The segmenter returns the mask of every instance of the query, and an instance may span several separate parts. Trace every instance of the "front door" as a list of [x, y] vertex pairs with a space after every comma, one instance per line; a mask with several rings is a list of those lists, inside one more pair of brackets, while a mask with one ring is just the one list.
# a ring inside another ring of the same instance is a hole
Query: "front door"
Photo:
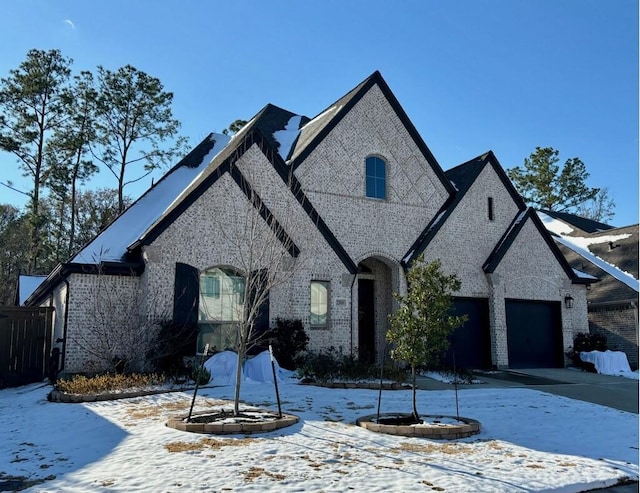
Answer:
[[359, 309], [358, 316], [358, 339], [359, 359], [364, 362], [372, 363], [375, 362], [375, 315], [374, 292], [374, 281], [371, 279], [358, 279], [358, 305]]

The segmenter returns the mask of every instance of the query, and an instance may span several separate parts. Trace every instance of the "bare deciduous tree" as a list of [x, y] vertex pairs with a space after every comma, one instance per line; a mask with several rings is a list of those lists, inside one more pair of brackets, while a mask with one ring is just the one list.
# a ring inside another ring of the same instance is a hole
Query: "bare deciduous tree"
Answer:
[[[233, 254], [244, 277], [242, 304], [236, 304], [236, 327], [237, 335], [235, 347], [238, 357], [234, 398], [234, 414], [239, 414], [239, 408], [242, 365], [250, 349], [260, 341], [260, 334], [256, 334], [257, 323], [261, 316], [262, 307], [268, 302], [270, 293], [273, 289], [288, 283], [301, 268], [303, 263], [298, 256], [300, 252], [290, 234], [301, 229], [304, 221], [309, 221], [292, 191], [294, 179], [292, 173], [284, 181], [268, 184], [267, 174], [273, 172], [241, 163], [240, 167], [232, 166], [230, 175], [243, 192], [247, 199], [242, 219], [230, 225], [220, 226], [220, 233]], [[239, 204], [233, 205], [237, 208], [243, 207]], [[281, 178], [275, 178], [275, 182]]]
[[144, 370], [147, 353], [158, 329], [158, 320], [151, 320], [142, 308], [145, 304], [153, 303], [153, 300], [144, 300], [135, 275], [111, 275], [104, 272], [102, 262], [95, 265], [96, 271], [91, 277], [94, 282], [83, 293], [84, 299], [78, 301], [87, 309], [86, 316], [87, 326], [77, 334], [72, 334], [72, 340], [90, 357], [87, 366], [87, 370], [102, 371], [106, 370], [124, 372]]

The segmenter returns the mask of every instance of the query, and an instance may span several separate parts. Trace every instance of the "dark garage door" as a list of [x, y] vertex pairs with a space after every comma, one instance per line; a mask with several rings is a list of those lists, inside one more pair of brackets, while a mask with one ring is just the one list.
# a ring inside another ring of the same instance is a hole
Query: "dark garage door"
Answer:
[[509, 368], [554, 368], [563, 367], [561, 311], [559, 302], [544, 302], [525, 300], [506, 300], [506, 314]]
[[453, 368], [453, 358], [455, 350], [455, 362], [457, 367], [471, 369], [487, 369], [491, 367], [490, 337], [488, 300], [480, 298], [454, 298], [455, 315], [468, 315], [468, 321], [451, 335], [449, 348], [444, 359], [444, 364]]

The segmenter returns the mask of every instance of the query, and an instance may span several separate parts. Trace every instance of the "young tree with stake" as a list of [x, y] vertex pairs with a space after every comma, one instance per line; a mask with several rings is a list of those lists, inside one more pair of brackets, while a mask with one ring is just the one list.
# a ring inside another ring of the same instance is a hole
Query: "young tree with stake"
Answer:
[[386, 335], [387, 340], [393, 345], [391, 356], [394, 360], [407, 362], [411, 368], [413, 394], [412, 399], [414, 420], [419, 421], [419, 416], [416, 404], [416, 368], [421, 365], [428, 365], [438, 361], [448, 346], [448, 336], [457, 328], [464, 324], [467, 319], [466, 315], [462, 316], [454, 316], [450, 314], [453, 307], [452, 294], [460, 289], [460, 282], [455, 275], [445, 275], [442, 271], [439, 259], [426, 264], [422, 254], [413, 264], [407, 275], [408, 291], [406, 296], [394, 295], [400, 306], [396, 312], [389, 317], [391, 326]]

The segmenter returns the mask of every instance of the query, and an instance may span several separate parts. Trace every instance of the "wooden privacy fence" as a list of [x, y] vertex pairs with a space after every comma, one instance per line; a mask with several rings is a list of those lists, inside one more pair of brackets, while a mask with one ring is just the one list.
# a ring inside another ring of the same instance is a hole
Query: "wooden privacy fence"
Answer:
[[28, 383], [42, 381], [48, 373], [48, 363], [52, 345], [52, 334], [53, 308], [11, 307], [0, 306], [0, 388], [21, 385]]

